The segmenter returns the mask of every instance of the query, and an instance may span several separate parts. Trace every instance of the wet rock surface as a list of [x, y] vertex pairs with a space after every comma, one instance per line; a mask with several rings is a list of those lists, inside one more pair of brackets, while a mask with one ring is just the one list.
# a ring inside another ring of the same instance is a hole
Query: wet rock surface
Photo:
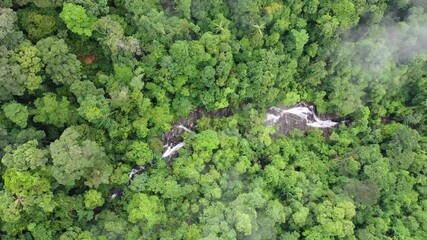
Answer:
[[316, 115], [315, 106], [307, 103], [302, 102], [292, 107], [280, 106], [282, 107], [270, 107], [267, 109], [266, 122], [267, 125], [273, 125], [278, 126], [278, 130], [275, 134], [287, 134], [293, 129], [299, 129], [304, 131], [308, 130], [312, 128], [320, 128], [326, 131], [338, 125], [338, 122], [330, 120], [331, 115], [319, 116]]

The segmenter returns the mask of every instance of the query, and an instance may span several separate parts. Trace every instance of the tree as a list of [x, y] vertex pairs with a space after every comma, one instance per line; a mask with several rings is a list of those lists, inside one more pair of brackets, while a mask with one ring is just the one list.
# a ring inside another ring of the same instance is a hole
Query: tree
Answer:
[[191, 17], [191, 5], [192, 1], [190, 0], [180, 0], [182, 1], [178, 1], [177, 6], [176, 8], [178, 12], [179, 12], [181, 16], [187, 19], [190, 19]]
[[82, 101], [79, 101], [80, 105], [80, 106], [77, 110], [80, 116], [81, 116], [90, 122], [95, 124], [107, 126], [106, 124], [111, 111], [110, 108], [108, 100], [103, 96], [99, 95], [99, 96], [90, 95], [85, 97]]
[[307, 218], [309, 214], [309, 209], [305, 207], [302, 207], [292, 215], [292, 219], [295, 224], [300, 227], [302, 227], [306, 224]]
[[303, 48], [308, 41], [309, 37], [306, 30], [304, 29], [303, 29], [299, 31], [292, 28], [291, 33], [294, 39], [295, 44], [295, 48], [297, 52], [297, 53], [301, 53], [303, 49]]
[[21, 129], [11, 131], [11, 142], [12, 142], [16, 145], [23, 144], [27, 142], [32, 140], [36, 140], [40, 143], [46, 136], [45, 132], [42, 130], [36, 130], [36, 128], [32, 127], [31, 128]]
[[81, 102], [88, 96], [102, 96], [106, 93], [105, 92], [102, 88], [97, 88], [93, 82], [87, 80], [83, 81], [77, 81], [70, 85], [70, 91], [76, 96], [77, 100], [77, 102]]
[[349, 183], [344, 186], [344, 190], [348, 192], [351, 197], [353, 197], [355, 202], [361, 204], [367, 205], [369, 206], [374, 204], [378, 201], [379, 195], [379, 190], [377, 186], [372, 181], [362, 182], [356, 180]]
[[230, 6], [231, 16], [232, 17], [234, 26], [239, 26], [238, 36], [244, 35], [251, 33], [255, 31], [254, 25], [259, 24], [261, 16], [260, 6], [261, 6], [260, 2], [258, 1], [241, 0], [233, 1], [230, 0], [226, 2]]
[[0, 211], [2, 212], [1, 217], [2, 221], [6, 222], [10, 222], [15, 223], [13, 222], [18, 222], [21, 217], [20, 212], [18, 205], [14, 204], [15, 199], [15, 195], [14, 197], [12, 192], [0, 191]]
[[5, 190], [9, 191], [16, 195], [17, 199], [17, 204], [20, 205], [27, 206], [36, 205], [43, 209], [44, 211], [51, 212], [55, 206], [53, 199], [53, 193], [51, 192], [51, 188], [49, 180], [40, 174], [34, 174], [25, 171], [21, 172], [9, 167], [6, 171], [3, 176], [4, 182], [4, 186]]
[[153, 154], [151, 149], [150, 149], [148, 144], [144, 143], [145, 142], [133, 141], [128, 148], [129, 149], [125, 155], [125, 156], [128, 160], [129, 161], [133, 162], [140, 166], [150, 162], [153, 158]]
[[21, 104], [16, 102], [10, 102], [3, 105], [2, 108], [4, 112], [6, 117], [11, 121], [17, 125], [22, 128], [25, 128], [27, 125], [27, 121], [29, 113], [28, 110], [27, 106]]
[[68, 29], [77, 34], [86, 36], [90, 37], [92, 34], [93, 28], [97, 18], [87, 16], [86, 9], [81, 6], [77, 5], [73, 3], [64, 3], [62, 12], [60, 14], [61, 19], [64, 21]]
[[98, 216], [97, 223], [98, 227], [97, 228], [98, 231], [96, 235], [101, 235], [101, 234], [108, 239], [114, 239], [119, 238], [123, 236], [126, 236], [126, 234], [129, 230], [128, 226], [129, 222], [124, 217], [109, 210], [103, 210]]
[[5, 0], [1, 2], [0, 5], [1, 8], [11, 8], [13, 6], [12, 1], [13, 0]]
[[134, 35], [137, 39], [141, 39], [145, 44], [153, 41], [157, 41], [163, 44], [171, 45], [176, 40], [189, 39], [189, 34], [192, 29], [196, 30], [195, 25], [185, 19], [180, 18], [176, 16], [168, 16], [161, 9], [159, 2], [151, 1], [143, 2], [131, 0], [133, 1], [126, 1], [124, 5], [125, 8], [132, 18], [137, 30]]
[[98, 238], [94, 236], [93, 235], [92, 233], [88, 231], [84, 231], [81, 229], [77, 227], [74, 227], [61, 234], [59, 238], [61, 240], [75, 240], [73, 239], [95, 240]]
[[56, 84], [62, 84], [69, 85], [75, 81], [81, 79], [81, 63], [77, 59], [74, 54], [69, 53], [68, 47], [63, 39], [59, 39], [56, 37], [48, 37], [37, 42], [36, 47], [39, 49], [42, 60], [45, 65], [45, 70], [47, 74], [52, 80]]
[[3, 173], [4, 184], [3, 189], [0, 193], [0, 209], [2, 224], [2, 230], [7, 232], [9, 236], [16, 236], [27, 229], [31, 229], [31, 225], [41, 221], [51, 214], [56, 205], [48, 176], [41, 172], [18, 171], [13, 168], [9, 168]]
[[10, 146], [6, 147], [5, 152], [6, 153], [1, 160], [4, 165], [9, 168], [13, 168], [19, 171], [24, 171], [30, 169], [35, 170], [40, 167], [44, 167], [48, 160], [47, 158], [48, 152], [47, 150], [37, 148], [38, 144], [38, 140], [31, 140], [24, 144], [20, 145], [15, 149]]
[[51, 124], [58, 127], [63, 127], [67, 123], [73, 123], [75, 118], [74, 112], [70, 105], [70, 103], [67, 98], [63, 95], [60, 99], [55, 93], [47, 93], [41, 98], [36, 99], [34, 103], [36, 108], [35, 113], [33, 120], [40, 123]]
[[15, 45], [20, 43], [22, 39], [22, 32], [17, 31], [15, 23], [17, 19], [16, 13], [11, 9], [7, 8], [0, 8], [0, 101], [7, 100], [11, 99], [13, 95], [23, 95], [25, 88], [24, 84], [25, 80], [25, 75], [21, 71], [19, 65], [11, 61], [11, 56], [13, 53], [11, 50]]
[[8, 50], [4, 46], [0, 46], [0, 101], [3, 101], [12, 99], [14, 95], [21, 96], [24, 94], [25, 90], [26, 75], [22, 71], [19, 64], [11, 62], [13, 52]]
[[218, 148], [220, 141], [216, 132], [212, 130], [205, 130], [198, 135], [194, 141], [192, 145], [195, 151], [199, 151], [204, 150], [211, 151]]
[[87, 81], [77, 81], [73, 83], [70, 87], [71, 92], [77, 97], [77, 102], [81, 105], [77, 110], [78, 114], [91, 123], [107, 128], [111, 130], [117, 128], [117, 123], [110, 118], [111, 112], [110, 103], [110, 99], [104, 98], [105, 91], [101, 88], [96, 88], [93, 82], [85, 80]]
[[98, 20], [95, 25], [95, 29], [98, 34], [96, 36], [98, 41], [107, 46], [113, 56], [114, 57], [122, 53], [123, 54], [128, 55], [137, 53], [140, 49], [140, 45], [139, 41], [135, 38], [131, 36], [125, 36], [124, 30], [122, 25], [119, 21], [124, 19], [118, 17], [115, 15], [108, 15], [99, 19]]
[[74, 4], [83, 6], [89, 16], [94, 16], [94, 17], [98, 16], [102, 14], [107, 14], [109, 11], [108, 0], [66, 0], [66, 2], [70, 3], [74, 3]]
[[346, 0], [344, 1], [335, 2], [332, 6], [332, 9], [335, 14], [336, 15], [341, 26], [348, 29], [357, 24], [359, 18], [357, 15], [354, 3], [351, 1]]
[[233, 226], [239, 238], [250, 235], [256, 239], [270, 239], [274, 237], [275, 229], [274, 230], [275, 221], [272, 219], [267, 219], [265, 216], [265, 212], [267, 204], [267, 197], [263, 195], [262, 190], [254, 186], [250, 186], [253, 190], [249, 192], [240, 194], [231, 202], [229, 204], [225, 213], [227, 222]]
[[335, 236], [339, 237], [352, 236], [353, 234], [354, 225], [351, 221], [355, 214], [355, 208], [354, 204], [350, 201], [344, 201], [334, 204], [328, 200], [326, 200], [317, 206], [316, 211], [316, 220], [320, 224], [312, 228], [304, 231], [304, 235], [309, 239], [318, 239], [319, 236], [323, 236], [323, 238], [330, 238]]
[[82, 194], [71, 195], [62, 191], [54, 195], [57, 205], [54, 212], [54, 219], [58, 219], [58, 221], [55, 221], [58, 230], [56, 234], [58, 235], [62, 234], [66, 230], [70, 230], [81, 227], [87, 226], [87, 223], [93, 219], [94, 215], [94, 211], [89, 209], [85, 208], [84, 201], [84, 195]]
[[221, 239], [236, 239], [236, 233], [232, 226], [231, 227], [225, 218], [225, 207], [224, 203], [220, 202], [214, 202], [206, 207], [200, 217], [200, 221], [202, 232], [202, 236], [206, 238]]
[[53, 177], [61, 184], [68, 186], [74, 186], [78, 180], [85, 179], [85, 184], [90, 187], [97, 187], [102, 183], [108, 183], [112, 171], [112, 167], [109, 163], [109, 159], [102, 148], [98, 146], [96, 142], [84, 139], [82, 134], [74, 127], [69, 127], [62, 133], [59, 139], [50, 144], [49, 148], [52, 158], [53, 165], [51, 168]]
[[29, 39], [34, 40], [32, 41], [37, 41], [43, 38], [53, 35], [57, 30], [58, 25], [57, 20], [54, 16], [55, 12], [37, 9], [31, 8], [26, 8], [18, 12], [19, 17], [19, 21], [25, 31], [28, 35]]
[[34, 238], [35, 239], [41, 239], [52, 240], [53, 238], [52, 234], [53, 236], [54, 231], [51, 229], [48, 228], [51, 227], [47, 224], [39, 223], [40, 224], [32, 223], [28, 225], [28, 229], [31, 233], [31, 234]]
[[166, 219], [164, 213], [165, 209], [162, 203], [158, 197], [154, 195], [149, 195], [142, 193], [135, 193], [132, 197], [129, 203], [126, 207], [126, 210], [128, 214], [128, 219], [131, 223], [135, 223], [140, 222], [145, 229], [151, 229], [155, 225], [160, 223]]
[[34, 3], [37, 7], [43, 8], [54, 7], [59, 7], [62, 2], [62, 0], [14, 0], [18, 5], [22, 6], [30, 3]]
[[0, 7], [0, 44], [9, 49], [11, 49], [22, 40], [22, 32], [18, 31], [15, 23], [17, 22], [17, 17], [16, 13], [12, 9]]
[[15, 47], [14, 53], [12, 59], [18, 63], [21, 69], [21, 72], [26, 75], [25, 87], [29, 90], [33, 91], [39, 89], [44, 79], [40, 75], [43, 65], [41, 59], [39, 55], [39, 50], [28, 41], [23, 41], [16, 49]]
[[85, 207], [88, 209], [94, 209], [103, 205], [105, 201], [104, 200], [101, 193], [95, 190], [91, 189], [92, 190], [87, 191], [84, 196], [85, 200], [84, 198]]

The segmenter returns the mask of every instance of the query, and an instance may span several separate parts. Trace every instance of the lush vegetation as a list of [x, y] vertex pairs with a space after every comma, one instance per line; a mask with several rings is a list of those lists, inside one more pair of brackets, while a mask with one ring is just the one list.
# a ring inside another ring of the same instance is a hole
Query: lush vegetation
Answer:
[[[2, 0], [0, 6], [0, 239], [7, 239], [267, 239], [367, 239], [427, 239], [427, 28], [427, 5], [421, 0], [130, 0]], [[304, 132], [296, 129], [288, 135], [274, 135], [275, 127], [265, 125], [266, 107], [284, 104], [290, 106], [301, 101], [314, 103], [319, 113], [332, 113], [345, 122], [325, 135], [319, 128]], [[173, 124], [188, 117], [196, 108], [213, 113], [227, 108], [232, 115], [206, 114], [193, 123], [192, 130], [181, 135], [186, 144], [173, 159], [161, 158], [165, 148], [161, 136], [171, 130]], [[130, 179], [131, 170], [139, 169]]]

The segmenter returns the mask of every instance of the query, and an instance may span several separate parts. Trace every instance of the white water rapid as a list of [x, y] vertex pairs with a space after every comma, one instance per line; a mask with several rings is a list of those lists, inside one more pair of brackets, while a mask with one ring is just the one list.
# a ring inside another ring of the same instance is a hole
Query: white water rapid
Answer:
[[291, 108], [281, 107], [282, 108], [276, 107], [271, 107], [268, 111], [266, 118], [266, 124], [271, 125], [275, 124], [282, 120], [286, 123], [289, 123], [289, 119], [292, 115], [295, 122], [295, 116], [309, 127], [320, 128], [330, 128], [335, 126], [339, 123], [329, 120], [322, 120], [317, 117], [314, 110], [314, 107], [303, 103]]

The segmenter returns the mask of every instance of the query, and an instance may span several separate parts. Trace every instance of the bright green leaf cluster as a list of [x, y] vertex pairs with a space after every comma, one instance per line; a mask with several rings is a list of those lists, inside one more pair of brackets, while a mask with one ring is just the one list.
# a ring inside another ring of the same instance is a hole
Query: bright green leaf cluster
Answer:
[[12, 122], [19, 126], [19, 127], [24, 128], [27, 126], [27, 121], [29, 114], [27, 106], [21, 104], [16, 102], [9, 102], [11, 103], [3, 104], [2, 108], [6, 117]]
[[92, 35], [93, 27], [96, 21], [96, 19], [87, 15], [85, 8], [82, 7], [73, 3], [64, 3], [62, 12], [61, 12], [60, 16], [70, 30], [75, 33], [86, 36], [90, 37]]

